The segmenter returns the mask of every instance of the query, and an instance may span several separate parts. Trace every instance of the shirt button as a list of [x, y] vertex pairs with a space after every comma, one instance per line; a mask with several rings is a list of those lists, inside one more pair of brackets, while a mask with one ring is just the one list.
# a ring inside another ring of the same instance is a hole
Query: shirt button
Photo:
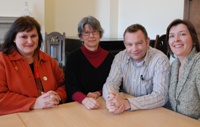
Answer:
[[178, 100], [176, 100], [176, 104], [179, 105], [180, 105], [180, 101]]
[[45, 75], [43, 78], [44, 81], [47, 81], [47, 77]]
[[19, 70], [18, 66], [15, 66], [15, 69], [18, 70]]

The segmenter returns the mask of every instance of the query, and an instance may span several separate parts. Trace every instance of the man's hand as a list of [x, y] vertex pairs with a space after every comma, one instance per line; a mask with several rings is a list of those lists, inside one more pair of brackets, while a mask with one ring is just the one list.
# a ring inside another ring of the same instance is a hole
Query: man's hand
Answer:
[[119, 114], [129, 109], [130, 109], [130, 104], [128, 100], [123, 98], [118, 94], [112, 93], [111, 92], [108, 96], [108, 98], [106, 100], [106, 107], [108, 108], [109, 112], [113, 112], [114, 113]]

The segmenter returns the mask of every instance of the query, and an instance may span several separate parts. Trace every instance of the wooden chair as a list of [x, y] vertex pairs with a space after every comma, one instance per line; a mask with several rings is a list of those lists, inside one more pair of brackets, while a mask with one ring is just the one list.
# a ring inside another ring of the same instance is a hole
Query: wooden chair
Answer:
[[168, 56], [168, 58], [170, 58], [170, 54], [169, 53], [167, 44], [166, 39], [166, 35], [164, 34], [160, 36], [158, 35], [157, 34], [156, 38], [155, 42], [154, 47], [155, 48], [162, 51], [162, 52]]
[[53, 58], [57, 61], [59, 66], [63, 69], [65, 66], [65, 32], [62, 33], [64, 34], [62, 34], [58, 32], [52, 32], [48, 34], [46, 32], [45, 35], [45, 52], [46, 52]]

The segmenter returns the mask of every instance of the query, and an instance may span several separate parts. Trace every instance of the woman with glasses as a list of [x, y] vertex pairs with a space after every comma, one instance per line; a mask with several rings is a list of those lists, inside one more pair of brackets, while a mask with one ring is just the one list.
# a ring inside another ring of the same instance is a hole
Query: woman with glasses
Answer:
[[83, 43], [83, 45], [78, 49], [74, 51], [70, 54], [69, 55], [66, 62], [65, 75], [65, 81], [68, 94], [68, 102], [72, 101], [76, 101], [83, 104], [87, 109], [96, 109], [100, 107], [99, 103], [97, 100], [98, 97], [102, 95], [102, 89], [103, 85], [105, 82], [109, 72], [114, 56], [112, 55], [107, 51], [101, 48], [99, 44], [100, 40], [103, 35], [103, 30], [101, 26], [99, 21], [95, 18], [91, 16], [87, 16], [89, 17], [85, 17], [79, 22], [78, 27], [78, 36]]

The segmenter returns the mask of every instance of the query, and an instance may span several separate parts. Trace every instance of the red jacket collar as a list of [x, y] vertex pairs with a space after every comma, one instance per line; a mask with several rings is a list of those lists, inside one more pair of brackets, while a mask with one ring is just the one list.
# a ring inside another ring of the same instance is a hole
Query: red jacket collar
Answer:
[[[23, 57], [20, 53], [15, 50], [10, 54], [8, 54], [9, 59], [12, 60], [18, 60], [23, 59]], [[45, 53], [40, 50], [39, 51], [39, 57], [41, 61], [47, 61], [48, 59], [47, 55], [45, 54], [47, 53]]]

